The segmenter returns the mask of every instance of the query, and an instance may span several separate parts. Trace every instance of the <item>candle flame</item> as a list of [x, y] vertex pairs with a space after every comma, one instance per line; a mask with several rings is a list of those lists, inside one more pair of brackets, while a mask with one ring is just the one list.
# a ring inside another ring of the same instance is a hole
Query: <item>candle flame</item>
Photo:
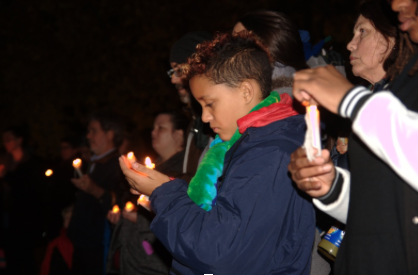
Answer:
[[48, 177], [52, 175], [53, 174], [53, 170], [49, 169], [47, 171], [46, 169], [45, 175]]
[[136, 158], [133, 152], [129, 152], [127, 155], [128, 160], [132, 162], [132, 161], [136, 161]]
[[137, 204], [140, 204], [140, 202], [148, 202], [149, 200], [147, 196], [142, 194], [141, 194], [138, 199], [137, 202]]
[[114, 213], [118, 213], [120, 210], [118, 206], [119, 205], [114, 205], [112, 209], [113, 214]]
[[82, 163], [81, 159], [78, 158], [74, 160], [73, 163], [73, 167], [76, 168], [80, 168], [82, 164]]
[[155, 168], [155, 164], [153, 163], [152, 162], [150, 158], [148, 157], [146, 157], [145, 162], [146, 167], [150, 169], [154, 169]]
[[310, 101], [303, 101], [301, 102], [302, 106], [307, 107], [310, 105], [309, 102]]
[[125, 206], [125, 210], [128, 212], [130, 212], [134, 210], [134, 208], [135, 208], [133, 203], [129, 201], [128, 201]]

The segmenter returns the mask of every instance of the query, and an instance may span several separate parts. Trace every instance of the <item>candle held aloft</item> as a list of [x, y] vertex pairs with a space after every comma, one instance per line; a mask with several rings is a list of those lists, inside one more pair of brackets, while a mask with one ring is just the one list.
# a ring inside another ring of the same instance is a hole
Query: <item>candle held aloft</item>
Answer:
[[112, 209], [113, 214], [114, 213], [118, 213], [120, 210], [118, 206], [119, 205], [114, 205]]
[[155, 164], [153, 163], [152, 162], [150, 158], [148, 157], [146, 157], [145, 162], [146, 167], [150, 169], [154, 169], [155, 168]]
[[131, 164], [135, 162], [136, 162], [136, 158], [133, 152], [129, 152], [127, 155], [127, 158]]
[[[317, 156], [321, 156], [321, 148], [320, 125], [319, 112], [316, 105], [312, 105], [310, 106], [306, 106], [306, 111], [305, 120], [307, 128], [306, 130], [305, 139], [303, 146], [305, 149], [308, 160], [311, 161]], [[315, 149], [318, 151], [315, 153]]]
[[75, 159], [73, 162], [73, 166], [75, 170], [79, 176], [80, 177], [84, 176], [83, 175], [83, 174], [80, 168], [81, 168], [82, 163], [81, 159], [77, 158], [79, 159]]
[[307, 107], [307, 111], [308, 113], [311, 126], [312, 136], [312, 141], [313, 147], [319, 150], [320, 152], [322, 145], [321, 147], [320, 130], [320, 125], [319, 112], [317, 108], [317, 106], [313, 105]]
[[53, 170], [49, 169], [47, 171], [46, 169], [45, 175], [48, 177], [52, 175], [53, 174]]
[[140, 205], [149, 211], [151, 211], [150, 203], [149, 198], [148, 196], [141, 194], [138, 199], [137, 201], [137, 205]]
[[125, 206], [125, 210], [128, 212], [129, 212], [133, 211], [135, 207], [133, 203], [129, 201], [128, 201]]

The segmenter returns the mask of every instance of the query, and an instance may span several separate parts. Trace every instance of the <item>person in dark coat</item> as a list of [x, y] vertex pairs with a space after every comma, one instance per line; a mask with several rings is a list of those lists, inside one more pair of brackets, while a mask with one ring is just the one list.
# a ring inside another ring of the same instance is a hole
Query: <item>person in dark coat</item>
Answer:
[[23, 127], [9, 127], [3, 133], [3, 144], [7, 153], [4, 164], [0, 165], [0, 178], [2, 185], [2, 194], [4, 201], [3, 221], [6, 226], [4, 234], [2, 234], [5, 244], [5, 253], [7, 264], [7, 270], [8, 274], [34, 274], [38, 272], [38, 264], [35, 260], [35, 254], [36, 248], [43, 245], [42, 235], [45, 228], [46, 205], [45, 194], [45, 172], [42, 160], [32, 154], [27, 146], [28, 134]]
[[91, 164], [86, 174], [79, 178], [72, 179], [73, 184], [79, 189], [77, 194], [72, 216], [68, 229], [68, 236], [74, 246], [73, 263], [72, 270], [73, 274], [103, 275], [105, 266], [106, 248], [105, 243], [110, 241], [110, 229], [107, 225], [106, 216], [112, 205], [117, 199], [121, 198], [124, 191], [126, 182], [118, 165], [118, 160], [119, 154], [117, 148], [121, 143], [123, 138], [123, 124], [119, 118], [115, 116], [107, 114], [99, 114], [92, 117], [88, 126], [88, 132], [87, 137], [91, 149], [94, 154], [91, 159]]
[[[150, 225], [155, 215], [153, 213], [139, 205], [136, 211], [128, 211], [122, 207], [123, 210], [115, 213], [112, 211], [108, 211], [108, 220], [115, 225], [107, 263], [107, 273], [112, 274], [116, 273], [123, 275], [138, 275], [142, 274], [147, 275], [167, 274], [171, 265], [171, 256], [162, 244], [150, 230]], [[152, 134], [152, 146], [159, 156], [156, 162], [156, 170], [172, 177], [177, 177], [182, 175], [185, 139], [185, 135], [189, 122], [186, 116], [178, 112], [162, 112], [155, 119]], [[114, 262], [115, 256], [117, 251], [119, 251], [119, 271]], [[136, 202], [135, 198], [131, 201]]]
[[174, 257], [171, 274], [310, 274], [311, 255], [315, 231], [314, 209], [310, 201], [304, 198], [293, 185], [287, 170], [291, 152], [302, 144], [306, 127], [303, 116], [297, 114], [292, 107], [292, 99], [286, 94], [270, 93], [272, 68], [268, 51], [254, 34], [242, 32], [235, 35], [229, 33], [217, 35], [214, 40], [201, 45], [186, 67], [193, 95], [203, 107], [202, 119], [218, 134], [189, 185], [181, 179], [171, 180], [162, 174], [135, 163], [131, 166], [123, 156], [120, 161], [121, 167], [132, 188], [149, 196], [156, 216], [150, 228]]
[[418, 40], [418, 31], [417, 0], [391, 0], [392, 9], [397, 12], [401, 31], [406, 32], [401, 34], [399, 46], [398, 55], [394, 65], [390, 67], [387, 73], [388, 79], [393, 80], [388, 89], [374, 93], [361, 86], [356, 87], [339, 74], [332, 66], [319, 69], [298, 72], [295, 76], [293, 93], [299, 101], [308, 101], [312, 104], [319, 104], [331, 111], [351, 120], [353, 133], [348, 151], [351, 171], [334, 168], [326, 150], [322, 150], [322, 157], [316, 158], [313, 162], [309, 162], [302, 147], [293, 153], [289, 169], [298, 187], [313, 197], [316, 205], [322, 210], [346, 224], [346, 232], [337, 256], [335, 267], [335, 274], [417, 274], [418, 268], [418, 190], [418, 153], [416, 143], [418, 136], [418, 58], [416, 47]]

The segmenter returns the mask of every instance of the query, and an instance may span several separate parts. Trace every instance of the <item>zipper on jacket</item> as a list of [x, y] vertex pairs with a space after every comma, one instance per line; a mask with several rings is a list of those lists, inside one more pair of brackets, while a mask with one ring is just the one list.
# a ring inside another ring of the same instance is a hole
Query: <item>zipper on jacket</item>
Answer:
[[227, 172], [233, 157], [238, 147], [247, 136], [249, 136], [249, 135], [248, 131], [244, 136], [241, 137], [239, 141], [235, 144], [234, 145], [234, 150], [233, 150], [226, 167], [223, 173], [218, 179], [218, 180], [220, 183], [218, 187], [217, 188], [218, 193], [223, 183], [224, 178], [225, 180], [226, 174]]

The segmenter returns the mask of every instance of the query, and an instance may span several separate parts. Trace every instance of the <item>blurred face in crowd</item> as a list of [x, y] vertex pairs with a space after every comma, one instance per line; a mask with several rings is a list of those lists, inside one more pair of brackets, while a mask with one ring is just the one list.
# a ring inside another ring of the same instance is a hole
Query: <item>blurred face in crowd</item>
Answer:
[[10, 153], [17, 149], [22, 147], [22, 144], [23, 140], [24, 139], [15, 137], [15, 135], [11, 132], [4, 132], [3, 135], [3, 144], [7, 152]]
[[202, 107], [202, 121], [210, 124], [210, 126], [213, 130], [222, 140], [227, 141], [231, 139], [238, 127], [237, 120], [248, 114], [254, 106], [261, 102], [261, 92], [258, 83], [252, 80], [244, 81], [238, 88], [232, 88], [224, 84], [215, 84], [207, 77], [201, 75], [193, 77], [190, 81], [190, 87], [193, 95]]
[[188, 104], [190, 101], [190, 95], [187, 91], [186, 88], [188, 85], [188, 81], [187, 83], [186, 77], [182, 72], [181, 68], [180, 68], [179, 64], [175, 63], [176, 62], [171, 62], [170, 64], [175, 73], [173, 73], [171, 77], [171, 81], [175, 86], [179, 94], [180, 98], [180, 99], [183, 103]]
[[383, 68], [384, 62], [391, 52], [395, 43], [395, 38], [390, 38], [389, 44], [382, 34], [376, 30], [371, 21], [360, 15], [354, 27], [354, 35], [351, 41], [348, 43], [347, 48], [351, 53], [350, 58], [353, 74], [367, 80], [368, 81], [373, 84], [381, 80], [385, 77], [386, 73]]
[[70, 143], [65, 142], [61, 142], [60, 146], [60, 150], [61, 158], [64, 160], [70, 160], [74, 158], [78, 151], [77, 148], [73, 148]]
[[168, 152], [177, 151], [182, 148], [183, 140], [183, 130], [174, 130], [170, 115], [166, 114], [160, 114], [155, 118], [153, 130], [151, 134], [152, 136], [152, 145], [155, 151], [161, 156]]
[[409, 0], [392, 0], [391, 2], [392, 10], [399, 13], [398, 16], [400, 23], [399, 29], [408, 33], [410, 37], [413, 42], [418, 43], [418, 26], [417, 5], [417, 1]]
[[114, 134], [114, 132], [110, 130], [106, 132], [104, 131], [103, 130], [99, 122], [95, 120], [91, 120], [88, 126], [88, 129], [87, 138], [92, 152], [97, 155], [101, 155], [105, 153], [111, 149], [114, 148], [113, 140]]

